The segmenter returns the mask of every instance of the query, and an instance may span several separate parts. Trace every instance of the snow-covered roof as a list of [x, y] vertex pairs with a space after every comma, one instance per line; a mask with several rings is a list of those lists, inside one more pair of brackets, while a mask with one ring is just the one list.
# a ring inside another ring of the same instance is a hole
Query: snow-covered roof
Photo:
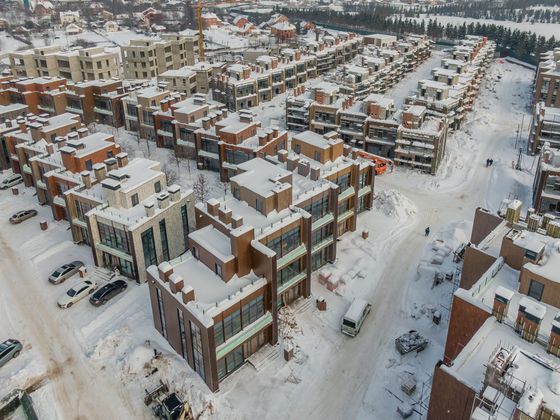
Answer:
[[244, 172], [238, 175], [231, 177], [230, 181], [234, 182], [240, 186], [248, 189], [263, 197], [268, 197], [279, 191], [283, 190], [287, 187], [286, 183], [280, 180], [291, 176], [291, 172], [286, 170], [279, 166], [260, 158], [256, 158], [238, 165], [238, 168]]

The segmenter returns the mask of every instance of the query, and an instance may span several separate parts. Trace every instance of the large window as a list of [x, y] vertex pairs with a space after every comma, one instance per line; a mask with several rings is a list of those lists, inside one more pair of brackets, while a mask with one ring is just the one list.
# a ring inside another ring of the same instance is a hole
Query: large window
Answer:
[[163, 254], [163, 259], [166, 261], [170, 260], [168, 242], [165, 219], [162, 219], [159, 223], [159, 228], [160, 232], [161, 242]]
[[177, 313], [179, 329], [181, 342], [181, 353], [183, 358], [186, 359], [187, 357], [186, 336], [185, 331], [185, 327], [183, 314], [181, 310], [177, 308]]
[[299, 246], [300, 242], [300, 230], [299, 226], [289, 231], [284, 233], [280, 237], [275, 238], [268, 242], [267, 247], [275, 251], [279, 258], [287, 254]]
[[282, 286], [287, 283], [291, 280], [301, 272], [301, 260], [298, 259], [290, 264], [286, 267], [280, 271], [277, 280], [277, 286]]
[[94, 206], [93, 204], [84, 202], [76, 201], [75, 202], [77, 220], [78, 219], [82, 221], [85, 221], [85, 217], [86, 213], [90, 211]]
[[223, 326], [224, 338], [226, 341], [233, 336], [238, 333], [242, 329], [241, 320], [241, 312], [239, 309], [231, 314], [223, 318]]
[[318, 200], [317, 199], [303, 208], [312, 215], [312, 220], [315, 221], [320, 219], [329, 213], [329, 197], [328, 193], [324, 193]]
[[157, 298], [158, 308], [160, 319], [160, 325], [162, 333], [165, 338], [167, 338], [167, 328], [164, 309], [164, 304], [163, 302], [161, 290], [157, 287], [156, 288], [156, 292]]
[[210, 140], [206, 139], [202, 139], [201, 142], [201, 149], [207, 152], [218, 154], [219, 152], [219, 148], [218, 141]]
[[242, 324], [244, 328], [251, 324], [264, 315], [264, 300], [262, 295], [260, 295], [242, 307]]
[[364, 171], [364, 172], [360, 174], [359, 181], [359, 189], [361, 189], [367, 186], [368, 184], [368, 172]]
[[541, 283], [535, 280], [531, 280], [528, 292], [528, 295], [533, 298], [539, 301], [541, 301], [544, 289], [544, 285]]
[[333, 231], [332, 227], [332, 223], [327, 224], [327, 225], [320, 228], [316, 229], [312, 232], [312, 246], [314, 246], [327, 239], [332, 236]]
[[197, 373], [204, 379], [205, 379], [204, 361], [201, 336], [199, 327], [190, 320], [191, 338], [193, 355], [194, 363], [194, 368]]
[[240, 164], [249, 160], [253, 157], [249, 154], [241, 151], [235, 150], [226, 149], [226, 162], [233, 164]]
[[114, 249], [116, 249], [124, 252], [130, 254], [130, 247], [127, 233], [123, 230], [100, 222], [98, 222], [98, 226], [100, 237], [101, 243]]
[[350, 185], [350, 175], [351, 174], [347, 173], [342, 175], [337, 178], [336, 183], [339, 187], [341, 193], [347, 189]]
[[187, 206], [185, 205], [181, 207], [181, 214], [182, 222], [183, 232], [185, 243], [185, 247], [187, 246], [187, 242], [189, 231], [189, 226], [188, 217]]
[[218, 380], [222, 380], [226, 376], [235, 370], [242, 365], [244, 361], [243, 354], [243, 350], [241, 346], [240, 346], [221, 359], [217, 361]]
[[152, 227], [141, 233], [141, 238], [143, 249], [145, 263], [145, 267], [149, 267], [149, 266], [157, 264], [157, 258], [154, 237]]

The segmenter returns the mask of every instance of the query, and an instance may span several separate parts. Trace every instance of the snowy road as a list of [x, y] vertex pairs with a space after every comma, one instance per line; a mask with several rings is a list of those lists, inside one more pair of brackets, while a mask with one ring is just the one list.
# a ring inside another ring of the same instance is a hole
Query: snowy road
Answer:
[[[2, 290], [0, 310], [0, 316], [8, 325], [2, 325], [2, 336], [7, 334], [22, 341], [24, 345], [23, 353], [13, 363], [15, 368], [20, 360], [30, 358], [36, 363], [43, 364], [43, 368], [37, 375], [25, 374], [26, 387], [36, 388], [52, 383], [53, 394], [50, 409], [55, 410], [52, 418], [76, 419], [103, 418], [107, 419], [128, 418], [132, 411], [122, 390], [109, 374], [103, 374], [93, 369], [76, 340], [74, 329], [65, 318], [60, 309], [48, 298], [49, 294], [45, 289], [53, 288], [21, 249], [13, 249], [13, 232], [6, 221], [2, 221], [3, 225], [0, 229], [0, 267], [0, 286]], [[3, 369], [10, 369], [9, 364]]]
[[[372, 303], [372, 317], [367, 321], [356, 339], [346, 340], [344, 346], [337, 351], [324, 369], [325, 374], [307, 388], [318, 397], [306, 399], [303, 395], [291, 418], [333, 419], [342, 418], [384, 418], [396, 416], [394, 411], [390, 414], [384, 411], [385, 400], [393, 398], [384, 390], [384, 383], [380, 379], [387, 367], [383, 355], [393, 344], [393, 338], [402, 332], [402, 324], [407, 318], [405, 297], [415, 292], [411, 289], [423, 251], [429, 242], [423, 233], [425, 227], [430, 225], [432, 232], [439, 232], [452, 222], [459, 220], [471, 220], [477, 206], [496, 210], [501, 200], [511, 192], [527, 203], [527, 181], [531, 179], [527, 172], [516, 172], [511, 169], [511, 161], [517, 155], [514, 148], [515, 130], [523, 115], [526, 98], [519, 100], [519, 91], [530, 91], [530, 73], [511, 66], [495, 63], [489, 73], [491, 80], [486, 87], [495, 86], [496, 94], [485, 93], [477, 108], [480, 115], [470, 115], [473, 127], [467, 124], [464, 130], [470, 130], [476, 143], [470, 151], [469, 161], [459, 169], [444, 167], [438, 176], [431, 179], [407, 170], [377, 178], [376, 191], [396, 189], [417, 205], [417, 212], [407, 231], [396, 244], [390, 244], [384, 252], [391, 259], [383, 272], [378, 286], [366, 299]], [[453, 155], [462, 151], [454, 149], [455, 135], [450, 138], [450, 155], [447, 165], [454, 165], [455, 161]], [[495, 165], [488, 169], [482, 164], [486, 157], [494, 157]], [[494, 72], [502, 74], [502, 80], [498, 85], [492, 80]], [[491, 114], [484, 112], [484, 106], [492, 110]], [[516, 183], [516, 177], [524, 178]]]

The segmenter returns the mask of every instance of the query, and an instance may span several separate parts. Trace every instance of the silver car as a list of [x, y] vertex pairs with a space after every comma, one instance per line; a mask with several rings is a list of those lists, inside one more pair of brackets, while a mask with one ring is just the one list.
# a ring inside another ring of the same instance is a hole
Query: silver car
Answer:
[[23, 177], [19, 174], [12, 174], [0, 182], [0, 190], [3, 190], [14, 186], [18, 184], [23, 182]]
[[26, 210], [20, 211], [12, 215], [9, 220], [11, 224], [19, 224], [28, 219], [37, 215], [38, 213], [37, 211], [33, 209], [28, 209], [30, 210]]
[[23, 347], [21, 343], [17, 340], [13, 339], [9, 339], [0, 344], [0, 367], [4, 365], [12, 359], [17, 357], [21, 351]]
[[84, 263], [81, 261], [74, 261], [63, 265], [58, 268], [49, 276], [48, 281], [53, 284], [59, 284], [63, 282], [74, 275], [78, 272], [80, 268], [84, 266]]

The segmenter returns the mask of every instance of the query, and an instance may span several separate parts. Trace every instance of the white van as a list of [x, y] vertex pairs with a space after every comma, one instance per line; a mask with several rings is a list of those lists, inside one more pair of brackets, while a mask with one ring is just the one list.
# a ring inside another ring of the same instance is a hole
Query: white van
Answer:
[[24, 181], [20, 174], [13, 174], [11, 175], [10, 175], [0, 182], [0, 189], [6, 189], [16, 185]]
[[364, 300], [356, 297], [352, 303], [343, 318], [341, 326], [341, 332], [348, 335], [353, 337], [358, 334], [364, 321], [366, 317], [369, 313], [371, 309], [371, 304]]

